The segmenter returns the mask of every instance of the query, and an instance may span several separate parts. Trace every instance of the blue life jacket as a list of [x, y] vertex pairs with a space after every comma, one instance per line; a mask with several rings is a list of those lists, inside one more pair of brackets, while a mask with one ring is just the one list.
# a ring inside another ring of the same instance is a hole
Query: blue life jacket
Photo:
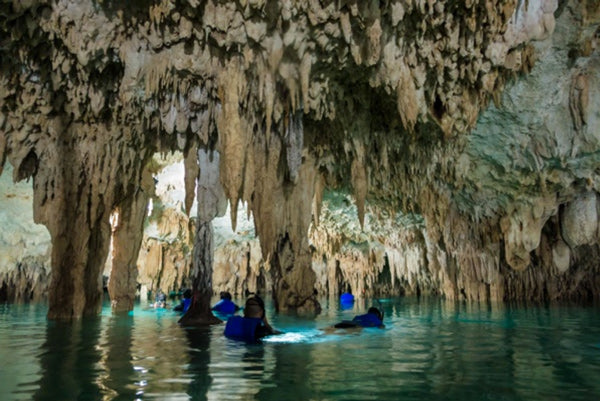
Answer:
[[219, 302], [212, 307], [212, 310], [215, 311], [219, 312], [223, 314], [233, 314], [239, 309], [236, 304], [231, 301], [227, 299], [221, 299]]
[[352, 321], [353, 322], [362, 327], [378, 327], [383, 325], [383, 323], [375, 314], [371, 313], [366, 313], [368, 314], [359, 315], [354, 317]]
[[340, 297], [340, 302], [344, 304], [351, 303], [355, 302], [354, 301], [354, 296], [350, 293], [342, 293]]
[[227, 321], [224, 333], [226, 337], [236, 340], [244, 341], [249, 343], [257, 341], [256, 332], [257, 328], [262, 324], [262, 319], [258, 318], [248, 318], [240, 316], [232, 316]]
[[184, 298], [182, 301], [183, 307], [183, 311], [184, 313], [187, 312], [187, 311], [191, 305], [191, 298]]

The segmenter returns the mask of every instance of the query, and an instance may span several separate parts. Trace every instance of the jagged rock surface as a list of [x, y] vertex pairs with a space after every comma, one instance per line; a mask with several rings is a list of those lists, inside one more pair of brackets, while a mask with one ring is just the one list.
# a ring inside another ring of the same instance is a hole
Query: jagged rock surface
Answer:
[[[323, 187], [352, 189], [362, 225], [368, 200], [383, 210], [400, 210], [423, 215], [426, 233], [428, 268], [442, 277], [440, 292], [452, 297], [485, 298], [520, 298], [530, 291], [568, 296], [584, 292], [599, 295], [595, 263], [579, 256], [599, 253], [587, 226], [585, 237], [565, 240], [573, 256], [567, 272], [566, 288], [549, 288], [544, 269], [549, 256], [564, 271], [566, 252], [561, 233], [590, 212], [590, 200], [597, 191], [598, 117], [598, 31], [600, 4], [591, 0], [550, 0], [388, 1], [297, 1], [143, 0], [129, 3], [109, 0], [0, 0], [0, 166], [11, 163], [16, 181], [34, 177], [34, 220], [47, 226], [53, 242], [49, 317], [70, 318], [99, 312], [102, 267], [108, 253], [111, 230], [109, 219], [114, 210], [133, 210], [146, 166], [155, 151], [179, 149], [189, 156], [198, 147], [220, 153], [220, 183], [230, 203], [234, 228], [238, 201], [246, 201], [254, 217], [263, 255], [272, 264], [277, 306], [281, 309], [318, 310], [312, 291], [317, 277], [310, 268], [309, 228], [313, 195], [319, 196]], [[501, 96], [507, 82], [517, 77], [516, 86], [538, 85], [540, 92], [514, 91], [520, 97]], [[136, 248], [142, 238], [136, 224], [127, 224], [127, 236]], [[561, 210], [572, 202], [584, 202], [561, 217]], [[189, 183], [193, 181], [197, 163], [189, 162]], [[497, 104], [479, 119], [492, 98]], [[521, 73], [532, 73], [536, 79], [518, 78]], [[533, 112], [545, 107], [547, 119]]]
[[[9, 175], [0, 176], [0, 223], [2, 228], [0, 232], [0, 302], [7, 301], [35, 301], [46, 298], [50, 279], [50, 237], [46, 228], [33, 222], [31, 183], [19, 183], [13, 184]], [[6, 170], [10, 173], [12, 169], [8, 165]]]

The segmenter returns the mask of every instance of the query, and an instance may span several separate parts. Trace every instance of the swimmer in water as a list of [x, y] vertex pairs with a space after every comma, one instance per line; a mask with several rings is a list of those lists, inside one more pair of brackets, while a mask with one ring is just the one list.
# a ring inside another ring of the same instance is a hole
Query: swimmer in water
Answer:
[[385, 325], [383, 323], [383, 311], [375, 307], [368, 308], [367, 314], [359, 315], [355, 316], [352, 320], [344, 320], [330, 327], [323, 330], [328, 334], [334, 333], [339, 329], [361, 330], [363, 328], [385, 328]]
[[155, 301], [151, 306], [154, 308], [166, 308], [167, 304], [166, 303], [166, 296], [162, 290], [163, 289], [158, 289], [157, 293], [155, 297]]
[[232, 301], [232, 297], [230, 293], [226, 291], [222, 291], [220, 294], [220, 301], [215, 304], [210, 310], [224, 314], [233, 314], [241, 308]]
[[282, 332], [273, 328], [269, 323], [266, 317], [264, 301], [256, 295], [247, 299], [244, 309], [244, 316], [233, 316], [228, 319], [224, 332], [225, 336], [232, 339], [250, 342], [255, 342], [266, 336], [276, 334], [282, 334]]

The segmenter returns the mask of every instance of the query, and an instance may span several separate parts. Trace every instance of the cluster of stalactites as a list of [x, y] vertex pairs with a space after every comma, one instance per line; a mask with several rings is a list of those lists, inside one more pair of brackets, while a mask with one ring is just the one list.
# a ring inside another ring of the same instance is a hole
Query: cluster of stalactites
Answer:
[[[531, 38], [541, 38], [553, 30], [552, 1], [529, 5], [510, 1], [469, 1], [458, 14], [443, 4], [424, 1], [396, 1], [382, 7], [379, 2], [320, 3], [287, 1], [267, 6], [265, 2], [229, 2], [212, 0], [202, 4], [191, 2], [186, 10], [176, 9], [173, 3], [165, 1], [151, 8], [150, 19], [139, 25], [149, 43], [128, 55], [142, 56], [148, 63], [127, 62], [139, 68], [125, 69], [123, 89], [132, 90], [143, 84], [144, 103], [160, 107], [160, 113], [147, 117], [151, 128], [177, 135], [178, 148], [185, 149], [188, 132], [196, 133], [204, 145], [212, 147], [217, 136], [216, 148], [222, 153], [221, 176], [227, 198], [235, 205], [241, 200], [251, 201], [253, 190], [252, 152], [258, 136], [264, 136], [264, 151], [270, 147], [273, 132], [284, 144], [288, 178], [295, 183], [302, 146], [312, 147], [302, 142], [302, 119], [307, 118], [317, 121], [348, 117], [344, 99], [355, 96], [366, 97], [364, 92], [353, 93], [354, 84], [365, 84], [389, 96], [397, 104], [397, 117], [406, 131], [414, 131], [416, 124], [433, 121], [448, 138], [464, 132], [474, 125], [480, 109], [490, 96], [498, 96], [508, 74], [530, 69], [532, 48], [521, 45]], [[348, 139], [345, 145], [347, 155], [336, 162], [346, 163], [359, 209], [359, 219], [363, 220], [364, 201], [368, 193], [370, 169], [365, 158], [366, 148], [362, 139]], [[232, 220], [235, 227], [237, 207], [232, 207]], [[331, 161], [316, 160], [321, 166]], [[349, 138], [357, 134], [348, 129]]]
[[[553, 30], [552, 1], [528, 6], [524, 2], [517, 11], [517, 1], [468, 1], [459, 12], [442, 3], [425, 1], [396, 1], [383, 6], [378, 2], [319, 3], [283, 1], [268, 6], [263, 2], [231, 2], [211, 0], [202, 5], [192, 1], [183, 11], [167, 0], [151, 8], [148, 18], [140, 21], [134, 35], [123, 38], [122, 55], [127, 58], [123, 90], [135, 90], [135, 81], [144, 80], [144, 96], [149, 97], [159, 94], [163, 127], [168, 133], [187, 130], [186, 120], [203, 119], [189, 113], [203, 88], [208, 87], [209, 103], [219, 103], [223, 73], [240, 74], [247, 83], [239, 88], [239, 107], [257, 115], [268, 137], [273, 123], [285, 118], [286, 110], [302, 110], [313, 119], [335, 119], [344, 96], [352, 96], [351, 89], [360, 79], [374, 88], [381, 88], [396, 101], [398, 114], [406, 130], [413, 130], [418, 122], [435, 121], [448, 137], [464, 132], [473, 126], [481, 106], [501, 91], [507, 73], [530, 69], [532, 61], [531, 49], [520, 45], [532, 38], [545, 36]], [[184, 92], [172, 85], [181, 74], [194, 83]], [[208, 127], [208, 123], [200, 122], [191, 128]], [[146, 62], [133, 61], [133, 57], [140, 58]]]
[[[252, 210], [268, 210], [266, 205], [255, 206], [258, 183], [268, 191], [278, 187], [282, 197], [292, 196], [281, 187], [308, 179], [308, 193], [318, 192], [322, 181], [312, 171], [324, 161], [316, 160], [303, 168], [304, 148], [311, 150], [312, 143], [304, 143], [303, 118], [317, 122], [347, 116], [346, 98], [367, 97], [364, 89], [354, 93], [355, 88], [374, 88], [397, 104], [397, 115], [383, 118], [400, 119], [405, 131], [414, 131], [416, 124], [434, 121], [448, 137], [472, 128], [480, 108], [489, 96], [498, 93], [507, 73], [530, 68], [530, 49], [521, 45], [536, 35], [541, 37], [552, 30], [552, 1], [521, 3], [514, 0], [472, 0], [456, 6], [426, 0], [329, 2], [195, 1], [164, 0], [143, 6], [129, 7], [106, 1], [60, 0], [51, 4], [3, 2], [3, 32], [12, 40], [8, 56], [17, 56], [12, 66], [10, 57], [3, 57], [3, 71], [18, 74], [0, 79], [0, 162], [9, 154], [15, 167], [23, 165], [33, 149], [39, 149], [47, 139], [56, 140], [68, 131], [74, 138], [79, 134], [72, 129], [51, 129], [76, 122], [109, 137], [99, 154], [76, 160], [82, 164], [97, 163], [96, 158], [113, 158], [121, 146], [111, 146], [115, 142], [129, 148], [165, 146], [190, 151], [190, 139], [220, 153], [220, 181], [231, 204], [233, 226], [238, 201], [248, 201]], [[367, 150], [360, 139], [347, 138], [343, 147], [350, 150], [335, 163], [347, 163], [362, 222], [365, 199], [369, 190]], [[34, 170], [16, 168], [20, 179], [36, 174]], [[39, 152], [35, 165], [52, 162], [44, 152]], [[142, 127], [134, 130], [120, 129], [139, 122]], [[36, 52], [42, 44], [52, 50], [44, 53]], [[357, 133], [351, 130], [343, 134], [353, 138]], [[542, 15], [530, 24], [530, 15]]]

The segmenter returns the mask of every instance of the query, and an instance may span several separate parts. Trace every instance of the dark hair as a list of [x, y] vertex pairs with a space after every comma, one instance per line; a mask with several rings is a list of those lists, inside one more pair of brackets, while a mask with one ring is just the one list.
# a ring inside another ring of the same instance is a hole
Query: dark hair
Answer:
[[192, 297], [192, 293], [191, 289], [186, 289], [183, 293], [183, 297], [187, 299], [187, 298], [191, 298]]
[[382, 312], [377, 308], [375, 307], [371, 307], [368, 309], [368, 313], [373, 314], [374, 314], [381, 320], [383, 320]]
[[231, 294], [230, 293], [226, 291], [222, 291], [221, 293], [220, 291], [220, 298], [222, 299], [226, 299], [231, 300], [232, 298]]
[[265, 309], [265, 305], [264, 302], [261, 297], [257, 295], [253, 295], [252, 297], [248, 298], [246, 302], [246, 306], [251, 305], [257, 305], [263, 309], [264, 310]]

